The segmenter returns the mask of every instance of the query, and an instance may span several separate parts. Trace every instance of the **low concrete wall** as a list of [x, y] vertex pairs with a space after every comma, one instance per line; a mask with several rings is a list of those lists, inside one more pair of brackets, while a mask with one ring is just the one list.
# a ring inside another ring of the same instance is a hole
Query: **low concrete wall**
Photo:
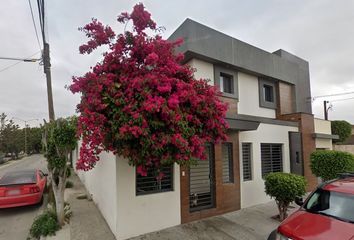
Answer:
[[342, 151], [347, 152], [354, 154], [354, 145], [333, 145], [333, 149], [338, 151]]
[[169, 192], [158, 193], [136, 196], [136, 173], [134, 167], [129, 166], [127, 159], [118, 159], [117, 163], [118, 165], [117, 173], [118, 179], [117, 188], [118, 200], [117, 217], [117, 239], [125, 239], [146, 233], [159, 230], [181, 224], [180, 192], [180, 167], [175, 163], [174, 170], [174, 190]]

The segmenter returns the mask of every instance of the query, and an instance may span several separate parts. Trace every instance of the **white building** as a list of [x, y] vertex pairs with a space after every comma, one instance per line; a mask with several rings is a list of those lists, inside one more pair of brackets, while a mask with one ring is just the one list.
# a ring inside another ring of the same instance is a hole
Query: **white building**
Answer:
[[265, 196], [263, 176], [270, 172], [291, 172], [305, 176], [309, 183], [309, 190], [318, 182], [309, 169], [310, 153], [316, 148], [314, 119], [312, 114], [309, 72], [308, 63], [300, 58], [282, 50], [271, 53], [262, 50], [188, 19], [171, 35], [170, 39], [184, 38], [184, 44], [177, 50], [185, 54], [185, 62], [196, 69], [195, 77], [210, 79], [210, 84], [218, 86], [223, 93], [222, 99], [230, 104], [227, 117], [230, 127], [227, 142], [216, 145], [209, 145], [207, 149], [209, 158], [190, 169], [176, 165], [165, 170], [166, 176], [165, 181], [159, 184], [154, 176], [142, 177], [136, 174], [135, 168], [128, 165], [127, 161], [108, 153], [101, 154], [101, 159], [92, 171], [78, 173], [117, 239], [124, 239], [191, 221], [232, 211], [269, 201], [269, 197]]

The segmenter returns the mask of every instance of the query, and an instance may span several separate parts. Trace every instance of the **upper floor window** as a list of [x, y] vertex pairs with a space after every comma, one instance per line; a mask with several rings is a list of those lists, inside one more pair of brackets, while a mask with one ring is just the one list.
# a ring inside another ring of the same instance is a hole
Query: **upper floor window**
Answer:
[[233, 94], [234, 92], [233, 80], [233, 76], [226, 74], [221, 72], [220, 75], [220, 90], [225, 93]]
[[214, 83], [215, 85], [220, 87], [220, 91], [222, 92], [222, 96], [230, 98], [238, 99], [238, 76], [237, 71], [233, 70], [233, 69], [220, 66], [216, 65], [214, 65]]
[[147, 176], [141, 176], [137, 171], [136, 174], [136, 195], [141, 195], [161, 192], [172, 191], [173, 191], [173, 166], [164, 166], [166, 167], [162, 167], [160, 171], [162, 172], [163, 177], [160, 179], [158, 178], [159, 174], [158, 170], [154, 169], [155, 168], [150, 168], [147, 173]]
[[269, 80], [261, 79], [259, 79], [259, 101], [260, 107], [275, 109], [276, 107], [276, 96], [275, 85], [276, 83]]
[[274, 102], [273, 87], [273, 86], [265, 84], [263, 86], [263, 96], [265, 101], [268, 102], [272, 102], [272, 103]]

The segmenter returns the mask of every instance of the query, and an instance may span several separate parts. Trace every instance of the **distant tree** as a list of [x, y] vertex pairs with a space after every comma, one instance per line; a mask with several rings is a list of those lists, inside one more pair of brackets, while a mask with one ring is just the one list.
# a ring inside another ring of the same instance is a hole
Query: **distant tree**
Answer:
[[27, 131], [27, 147], [28, 153], [40, 153], [40, 152], [42, 149], [42, 140], [43, 128], [41, 127], [34, 127], [32, 128], [28, 128]]
[[342, 120], [331, 121], [331, 126], [332, 134], [340, 136], [338, 140], [333, 140], [334, 142], [341, 143], [343, 142], [351, 136], [352, 132], [352, 126], [349, 122]]
[[19, 151], [20, 152], [24, 150], [24, 136], [21, 130], [18, 125], [13, 122], [13, 120], [11, 120], [7, 119], [7, 115], [3, 112], [0, 116], [0, 151], [1, 151], [5, 153], [11, 153], [12, 158], [18, 158]]

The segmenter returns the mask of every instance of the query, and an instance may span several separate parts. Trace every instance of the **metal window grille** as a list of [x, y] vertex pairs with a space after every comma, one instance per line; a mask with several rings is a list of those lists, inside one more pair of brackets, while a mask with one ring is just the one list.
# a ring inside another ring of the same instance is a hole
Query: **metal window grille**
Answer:
[[157, 177], [160, 173], [155, 169], [149, 169], [147, 173], [147, 176], [142, 176], [138, 173], [136, 171], [136, 195], [141, 195], [162, 192], [173, 191], [173, 166], [172, 166], [161, 167], [161, 171], [164, 175], [162, 179], [158, 179]]
[[273, 172], [282, 172], [283, 170], [282, 148], [282, 144], [270, 144], [262, 143], [261, 146], [261, 157], [262, 173], [262, 177], [263, 177], [267, 174]]
[[233, 173], [233, 158], [232, 143], [222, 143], [222, 163], [223, 183], [232, 183], [234, 182]]
[[252, 155], [251, 153], [252, 147], [251, 143], [242, 143], [242, 154], [243, 172], [243, 180], [246, 181], [252, 180]]

